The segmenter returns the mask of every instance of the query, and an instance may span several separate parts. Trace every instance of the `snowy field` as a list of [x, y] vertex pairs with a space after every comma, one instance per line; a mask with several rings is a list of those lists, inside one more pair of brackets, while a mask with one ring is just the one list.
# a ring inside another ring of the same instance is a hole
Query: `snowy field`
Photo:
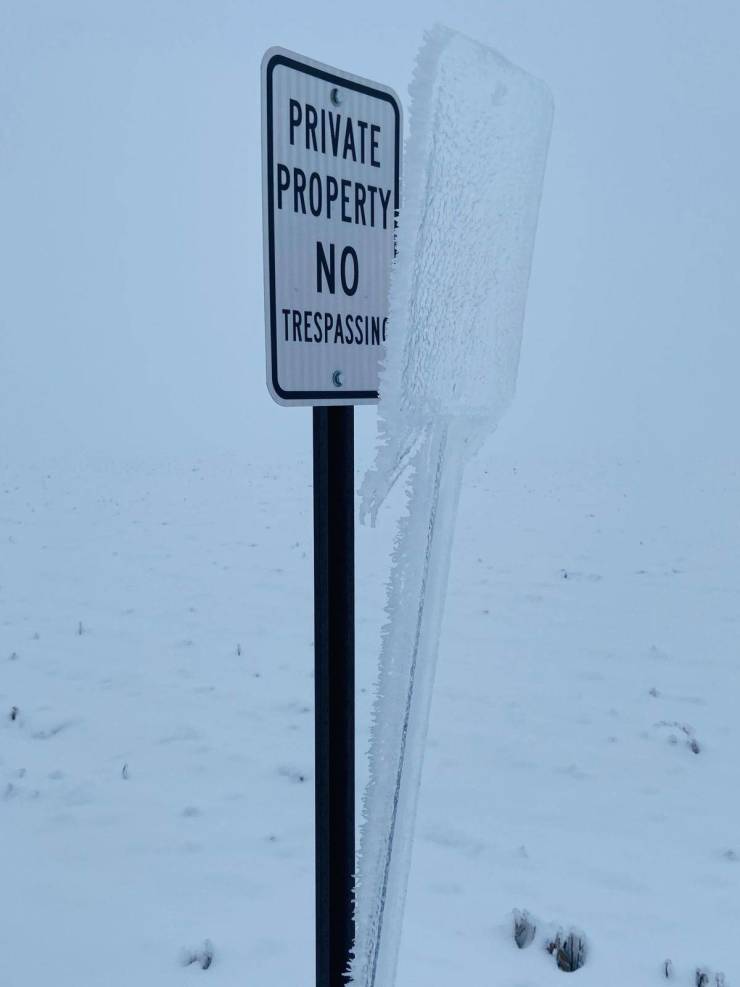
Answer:
[[[2, 469], [0, 511], [0, 801], [3, 987], [145, 987], [196, 983], [290, 987], [313, 982], [311, 507], [309, 459], [282, 463], [275, 453], [269, 461], [206, 460]], [[738, 472], [718, 463], [557, 463], [513, 453], [511, 442], [491, 442], [466, 473], [428, 749], [398, 983], [434, 987], [458, 983], [537, 987], [563, 978], [544, 942], [560, 928], [584, 933], [588, 958], [576, 981], [590, 987], [660, 984], [664, 960], [671, 958], [675, 984], [693, 985], [698, 967], [725, 974], [728, 987], [740, 983], [740, 799], [738, 795], [740, 534], [732, 509], [740, 494]], [[376, 533], [358, 528], [358, 647], [360, 754], [367, 725], [393, 507]], [[538, 926], [534, 944], [520, 951], [513, 940], [512, 910], [528, 910]], [[182, 963], [212, 942], [212, 966]]]

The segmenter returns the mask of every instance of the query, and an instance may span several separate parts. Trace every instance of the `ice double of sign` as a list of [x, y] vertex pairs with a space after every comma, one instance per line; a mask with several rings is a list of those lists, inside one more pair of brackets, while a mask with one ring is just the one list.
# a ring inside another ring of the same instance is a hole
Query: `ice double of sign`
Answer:
[[388, 620], [382, 644], [358, 876], [356, 920], [357, 934], [351, 981], [357, 987], [393, 987], [413, 836], [414, 822], [457, 508], [464, 464], [478, 445], [496, 426], [514, 393], [531, 260], [552, 117], [551, 99], [545, 86], [491, 50], [453, 32], [439, 29], [431, 33], [419, 57], [412, 93], [411, 129], [404, 167], [406, 189], [399, 226], [398, 261], [392, 276], [387, 364], [381, 379], [381, 441], [376, 465], [363, 486], [363, 505], [373, 516], [391, 484], [408, 467], [408, 511], [398, 530], [387, 599]]
[[284, 50], [272, 48], [263, 59], [263, 200], [268, 389], [279, 404], [367, 404], [377, 400], [379, 368], [387, 333], [389, 283], [400, 194], [401, 110], [397, 96], [388, 88], [339, 71]]

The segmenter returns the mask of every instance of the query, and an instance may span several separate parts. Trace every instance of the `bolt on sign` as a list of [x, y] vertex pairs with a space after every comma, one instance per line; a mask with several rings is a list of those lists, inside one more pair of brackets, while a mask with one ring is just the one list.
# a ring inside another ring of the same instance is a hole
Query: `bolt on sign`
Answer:
[[401, 105], [393, 90], [280, 48], [270, 48], [262, 59], [263, 206], [267, 373], [268, 390], [279, 404], [342, 405], [374, 403], [378, 398], [378, 379], [388, 322], [388, 292], [400, 191]]

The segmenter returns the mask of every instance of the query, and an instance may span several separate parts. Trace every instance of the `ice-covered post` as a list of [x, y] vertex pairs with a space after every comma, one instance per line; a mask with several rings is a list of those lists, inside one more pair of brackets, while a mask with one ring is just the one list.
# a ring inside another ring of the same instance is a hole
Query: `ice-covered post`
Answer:
[[439, 28], [429, 35], [420, 55], [412, 88], [411, 130], [404, 163], [405, 193], [399, 231], [398, 258], [391, 285], [391, 317], [385, 371], [381, 381], [381, 439], [375, 469], [366, 477], [363, 493], [364, 508], [373, 518], [388, 489], [406, 468], [410, 469], [408, 512], [398, 531], [387, 600], [388, 621], [383, 640], [371, 743], [370, 779], [365, 799], [358, 877], [355, 952], [351, 977], [356, 987], [392, 987], [395, 977], [416, 809], [457, 506], [465, 461], [496, 425], [514, 392], [531, 259], [552, 117], [551, 99], [545, 86], [491, 50], [450, 31]]

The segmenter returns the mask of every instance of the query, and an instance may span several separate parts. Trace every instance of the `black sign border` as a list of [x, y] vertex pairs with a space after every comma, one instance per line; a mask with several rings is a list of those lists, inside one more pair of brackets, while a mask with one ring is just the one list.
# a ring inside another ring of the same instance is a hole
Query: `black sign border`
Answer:
[[276, 53], [270, 59], [266, 68], [267, 162], [268, 202], [268, 244], [271, 362], [272, 384], [275, 394], [285, 401], [333, 400], [338, 403], [350, 403], [354, 400], [378, 400], [379, 391], [285, 391], [278, 382], [275, 263], [274, 206], [273, 96], [273, 71], [280, 65], [302, 72], [342, 88], [350, 89], [390, 103], [395, 114], [394, 183], [394, 223], [397, 223], [400, 204], [400, 149], [401, 115], [396, 98], [390, 93], [301, 62], [281, 53]]

